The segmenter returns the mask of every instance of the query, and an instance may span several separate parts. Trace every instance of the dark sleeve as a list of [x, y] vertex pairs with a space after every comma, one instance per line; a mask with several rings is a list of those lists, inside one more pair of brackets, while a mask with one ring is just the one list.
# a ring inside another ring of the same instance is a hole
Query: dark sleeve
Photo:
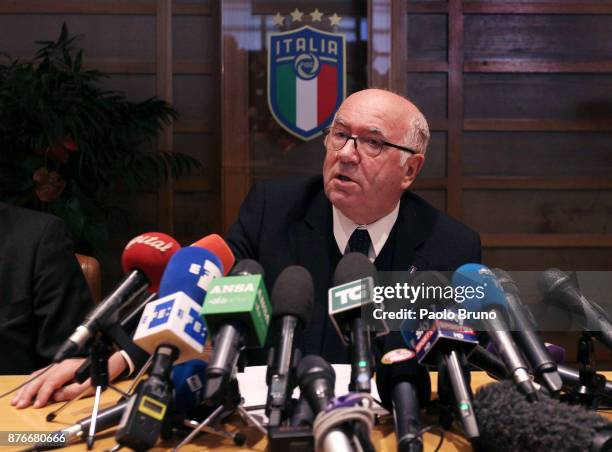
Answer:
[[261, 229], [264, 217], [265, 199], [265, 192], [264, 183], [260, 182], [253, 185], [242, 204], [239, 211], [238, 220], [229, 229], [225, 237], [228, 244], [234, 253], [237, 260], [248, 258], [258, 260], [259, 256], [259, 243], [261, 235]]
[[73, 250], [72, 241], [64, 224], [58, 219], [52, 218], [44, 229], [36, 251], [33, 280], [33, 314], [36, 324], [31, 326], [37, 330], [37, 337], [35, 348], [37, 363], [39, 367], [48, 364], [51, 360], [57, 349], [81, 322], [94, 305], [84, 276]]

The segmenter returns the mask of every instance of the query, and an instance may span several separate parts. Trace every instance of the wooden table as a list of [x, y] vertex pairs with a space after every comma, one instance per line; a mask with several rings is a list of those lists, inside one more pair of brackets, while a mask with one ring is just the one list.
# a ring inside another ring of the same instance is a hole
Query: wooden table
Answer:
[[[93, 402], [93, 397], [87, 397], [76, 402], [66, 410], [62, 412], [54, 422], [48, 423], [45, 419], [47, 414], [57, 408], [59, 404], [54, 404], [40, 409], [31, 408], [18, 410], [10, 405], [11, 395], [0, 400], [0, 431], [43, 431], [48, 432], [58, 430], [79, 420], [90, 415]], [[247, 437], [246, 445], [239, 449], [233, 445], [231, 441], [205, 434], [200, 435], [193, 443], [183, 448], [184, 452], [210, 449], [227, 450], [250, 450], [265, 451], [267, 444], [266, 438], [253, 428], [242, 428]], [[392, 421], [388, 424], [377, 426], [373, 434], [373, 441], [377, 451], [396, 452], [396, 445]], [[469, 442], [458, 433], [446, 432], [442, 450], [447, 451], [467, 451], [471, 450]], [[114, 437], [114, 428], [97, 435], [95, 450], [102, 450], [109, 449], [115, 444]], [[0, 376], [0, 394], [24, 381], [26, 376]], [[437, 432], [424, 434], [425, 451], [433, 451], [439, 442], [440, 437]], [[472, 372], [472, 386], [477, 387], [492, 381], [484, 372]], [[108, 389], [102, 396], [101, 409], [111, 406], [118, 398], [117, 394]], [[162, 444], [152, 450], [158, 451], [168, 450], [178, 443], [178, 438], [176, 441]], [[86, 451], [84, 440], [63, 450]], [[436, 391], [437, 378], [432, 372], [432, 392]], [[15, 451], [24, 448], [10, 447], [0, 447], [0, 450], [10, 450]], [[126, 391], [129, 382], [122, 382], [118, 386]], [[229, 429], [233, 427], [228, 425]]]

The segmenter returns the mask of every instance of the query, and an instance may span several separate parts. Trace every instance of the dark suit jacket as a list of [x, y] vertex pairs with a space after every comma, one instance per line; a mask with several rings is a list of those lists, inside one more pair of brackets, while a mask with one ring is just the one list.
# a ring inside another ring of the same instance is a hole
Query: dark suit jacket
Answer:
[[73, 251], [71, 239], [63, 222], [54, 216], [11, 206], [0, 202], [0, 374], [26, 374], [49, 363], [59, 346], [81, 322], [93, 305], [87, 284]]
[[[251, 258], [260, 262], [265, 270], [265, 281], [269, 292], [280, 272], [289, 265], [301, 265], [311, 272], [315, 288], [315, 300], [311, 322], [305, 333], [301, 347], [305, 354], [313, 353], [322, 356], [330, 362], [347, 362], [347, 353], [327, 316], [327, 291], [333, 284], [333, 273], [341, 255], [333, 235], [332, 205], [324, 194], [322, 176], [303, 179], [286, 179], [262, 182], [254, 184], [240, 210], [238, 221], [227, 232], [226, 239], [238, 259]], [[408, 271], [413, 265], [417, 270], [438, 270], [451, 271], [467, 262], [480, 262], [481, 254], [480, 238], [478, 234], [434, 208], [422, 199], [408, 191], [401, 200], [398, 218], [389, 238], [375, 261], [378, 270]], [[261, 361], [262, 354], [255, 359]]]

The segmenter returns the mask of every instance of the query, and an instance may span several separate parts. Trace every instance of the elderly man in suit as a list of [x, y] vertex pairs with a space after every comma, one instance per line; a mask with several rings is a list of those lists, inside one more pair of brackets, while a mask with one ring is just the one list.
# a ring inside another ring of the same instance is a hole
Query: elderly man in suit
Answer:
[[[226, 238], [238, 258], [254, 258], [264, 266], [267, 287], [271, 288], [278, 274], [289, 265], [302, 265], [311, 272], [315, 286], [315, 302], [311, 322], [300, 345], [304, 353], [318, 354], [332, 362], [347, 362], [347, 352], [327, 317], [327, 289], [333, 285], [333, 272], [342, 255], [350, 251], [360, 251], [367, 255], [379, 270], [453, 270], [465, 262], [479, 262], [481, 257], [480, 239], [478, 234], [434, 208], [409, 190], [423, 165], [430, 134], [426, 120], [416, 106], [403, 97], [385, 90], [369, 89], [353, 93], [341, 105], [325, 138], [326, 155], [323, 165], [323, 175], [305, 179], [276, 180], [255, 184], [242, 205], [237, 223], [230, 228]], [[254, 361], [260, 361], [263, 355], [259, 354]]]

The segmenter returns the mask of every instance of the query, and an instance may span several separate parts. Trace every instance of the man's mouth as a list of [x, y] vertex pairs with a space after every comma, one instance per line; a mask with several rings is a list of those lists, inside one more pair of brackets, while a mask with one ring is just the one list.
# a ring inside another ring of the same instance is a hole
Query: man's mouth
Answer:
[[354, 180], [344, 175], [340, 174], [336, 176], [336, 177], [342, 181], [348, 182], [352, 182]]

